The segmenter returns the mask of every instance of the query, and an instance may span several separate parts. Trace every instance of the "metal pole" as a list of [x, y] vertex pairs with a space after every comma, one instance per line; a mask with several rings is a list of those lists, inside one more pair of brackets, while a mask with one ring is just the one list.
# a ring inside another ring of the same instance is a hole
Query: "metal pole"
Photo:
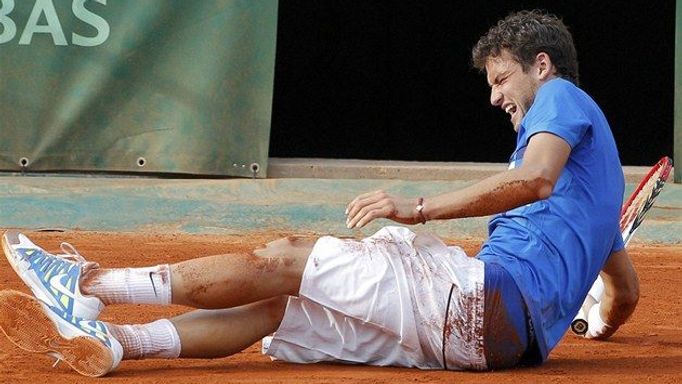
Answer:
[[673, 146], [673, 154], [674, 164], [676, 165], [674, 178], [676, 183], [682, 182], [682, 0], [677, 0], [675, 14], [675, 94], [674, 98], [675, 102], [674, 132], [675, 140]]

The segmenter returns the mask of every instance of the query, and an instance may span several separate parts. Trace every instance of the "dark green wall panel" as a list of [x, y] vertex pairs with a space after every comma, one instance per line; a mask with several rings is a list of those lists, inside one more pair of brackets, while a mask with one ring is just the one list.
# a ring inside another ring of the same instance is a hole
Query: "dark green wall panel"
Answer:
[[210, 175], [253, 176], [251, 164], [259, 164], [259, 178], [266, 175], [272, 104], [277, 23], [277, 0], [206, 0], [202, 1], [166, 0], [0, 0], [0, 107], [0, 170], [21, 170], [21, 159], [28, 163], [27, 171], [100, 171], [174, 173]]

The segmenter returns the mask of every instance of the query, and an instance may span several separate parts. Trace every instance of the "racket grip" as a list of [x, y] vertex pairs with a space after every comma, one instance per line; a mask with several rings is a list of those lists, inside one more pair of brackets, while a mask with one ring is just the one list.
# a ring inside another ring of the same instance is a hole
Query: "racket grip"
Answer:
[[588, 330], [588, 315], [591, 309], [597, 302], [594, 297], [588, 294], [584, 301], [584, 302], [570, 326], [571, 330], [577, 335], [582, 336], [586, 334]]
[[600, 275], [597, 275], [597, 277], [594, 282], [588, 293], [588, 295], [592, 297], [596, 302], [600, 302], [601, 301], [604, 294], [605, 287], [602, 279]]
[[571, 323], [570, 327], [573, 333], [577, 335], [581, 336], [585, 335], [588, 329], [588, 323], [586, 314], [581, 307], [578, 313], [574, 319]]

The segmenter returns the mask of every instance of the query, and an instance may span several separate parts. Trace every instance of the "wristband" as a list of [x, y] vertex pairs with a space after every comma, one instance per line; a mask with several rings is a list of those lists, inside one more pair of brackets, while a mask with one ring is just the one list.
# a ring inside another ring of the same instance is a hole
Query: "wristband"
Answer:
[[415, 208], [419, 216], [419, 217], [421, 224], [425, 224], [427, 220], [423, 213], [424, 205], [424, 199], [423, 197], [419, 197], [418, 202]]
[[588, 326], [588, 330], [584, 337], [589, 339], [593, 338], [597, 338], [603, 335], [611, 326], [605, 323], [601, 317], [600, 312], [601, 303], [594, 304], [590, 309], [587, 315]]
[[597, 275], [597, 277], [589, 291], [588, 294], [590, 296], [597, 302], [599, 302], [602, 300], [605, 288], [601, 276]]

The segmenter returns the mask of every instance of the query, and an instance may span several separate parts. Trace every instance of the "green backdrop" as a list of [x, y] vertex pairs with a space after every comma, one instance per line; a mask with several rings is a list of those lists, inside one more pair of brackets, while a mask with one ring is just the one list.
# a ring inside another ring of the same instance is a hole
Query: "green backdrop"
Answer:
[[241, 176], [266, 176], [273, 90], [278, 0], [0, 0], [0, 170], [138, 172]]

